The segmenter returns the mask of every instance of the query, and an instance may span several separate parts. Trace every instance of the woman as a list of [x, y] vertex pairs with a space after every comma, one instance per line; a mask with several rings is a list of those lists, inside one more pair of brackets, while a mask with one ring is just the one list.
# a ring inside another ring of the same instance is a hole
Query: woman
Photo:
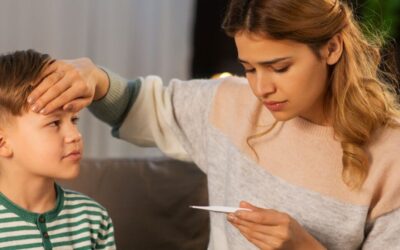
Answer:
[[210, 205], [242, 206], [251, 210], [229, 214], [227, 218], [220, 214], [211, 213], [211, 235], [209, 249], [368, 249], [392, 249], [400, 246], [398, 234], [400, 227], [400, 196], [396, 195], [400, 187], [397, 177], [400, 173], [400, 161], [396, 155], [400, 144], [400, 133], [397, 122], [399, 109], [394, 92], [384, 80], [389, 78], [377, 69], [380, 62], [379, 46], [367, 40], [362, 34], [346, 4], [336, 0], [231, 0], [223, 25], [225, 31], [235, 39], [239, 60], [246, 71], [246, 78], [233, 77], [215, 80], [171, 81], [166, 88], [158, 77], [150, 77], [127, 81], [108, 70], [103, 71], [86, 58], [68, 62], [58, 61], [48, 68], [47, 76], [30, 97], [32, 109], [46, 114], [60, 107], [77, 111], [95, 100], [90, 108], [95, 115], [112, 125], [115, 136], [142, 146], [156, 145], [169, 156], [185, 160], [192, 159], [208, 176]]

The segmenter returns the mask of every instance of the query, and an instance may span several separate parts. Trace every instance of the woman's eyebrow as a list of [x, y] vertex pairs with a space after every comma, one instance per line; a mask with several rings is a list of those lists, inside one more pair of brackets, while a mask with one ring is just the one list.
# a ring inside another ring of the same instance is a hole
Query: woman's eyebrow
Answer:
[[[292, 57], [283, 57], [279, 58], [276, 58], [271, 60], [258, 62], [256, 63], [258, 64], [266, 66], [267, 65], [271, 65], [284, 60], [290, 59]], [[249, 64], [248, 62], [239, 58], [238, 60], [240, 63]]]

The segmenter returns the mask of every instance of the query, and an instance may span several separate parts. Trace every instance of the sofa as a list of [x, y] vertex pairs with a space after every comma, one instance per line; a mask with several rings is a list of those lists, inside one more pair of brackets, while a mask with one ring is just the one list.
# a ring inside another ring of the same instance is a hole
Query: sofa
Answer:
[[84, 193], [99, 202], [107, 209], [113, 220], [117, 249], [126, 250], [188, 250], [207, 249], [209, 237], [209, 212], [192, 209], [190, 205], [208, 205], [207, 181], [206, 175], [202, 172], [192, 163], [183, 162], [165, 158], [150, 159], [86, 159], [82, 161], [80, 174], [76, 179], [67, 181], [58, 181], [63, 187]]

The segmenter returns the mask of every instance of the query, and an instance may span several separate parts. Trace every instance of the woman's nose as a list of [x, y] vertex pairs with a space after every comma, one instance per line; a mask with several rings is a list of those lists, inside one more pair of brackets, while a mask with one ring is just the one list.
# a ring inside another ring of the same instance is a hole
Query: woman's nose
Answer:
[[268, 74], [263, 74], [261, 73], [257, 75], [257, 76], [255, 84], [255, 93], [257, 97], [262, 98], [263, 98], [275, 92], [276, 90], [275, 84], [274, 83], [272, 79]]

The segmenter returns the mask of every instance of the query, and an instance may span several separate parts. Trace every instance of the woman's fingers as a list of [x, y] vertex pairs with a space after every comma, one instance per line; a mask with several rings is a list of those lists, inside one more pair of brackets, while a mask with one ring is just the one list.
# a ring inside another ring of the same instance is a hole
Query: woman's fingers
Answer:
[[242, 235], [246, 237], [246, 239], [255, 244], [258, 248], [263, 249], [279, 249], [281, 242], [277, 237], [261, 232], [255, 231], [248, 227], [243, 225], [237, 225], [238, 230], [242, 233]]
[[29, 96], [27, 101], [31, 104], [36, 104], [32, 107], [33, 111], [39, 111], [43, 106], [47, 104], [43, 99], [39, 102], [37, 102], [37, 100], [57, 83], [64, 78], [64, 74], [60, 72], [54, 72], [46, 76], [42, 81], [32, 92]]
[[[55, 98], [61, 98], [64, 92], [68, 90], [71, 86], [71, 80], [66, 76], [65, 76], [52, 85], [46, 89], [39, 91], [44, 91], [42, 92], [37, 92], [40, 93], [40, 97], [35, 103], [32, 108], [33, 111], [38, 112], [45, 114], [54, 110], [62, 106], [62, 104], [58, 105], [54, 105], [59, 102], [54, 102], [54, 100], [58, 100]], [[44, 82], [43, 84], [39, 85], [39, 87], [44, 86]], [[42, 88], [45, 88], [49, 85], [46, 85]], [[56, 72], [52, 74], [56, 74], [58, 72]]]
[[70, 112], [77, 112], [88, 106], [90, 103], [91, 102], [89, 98], [83, 98], [81, 99], [76, 99], [68, 103], [63, 106], [63, 109]]
[[291, 218], [288, 214], [284, 213], [271, 209], [265, 209], [257, 207], [246, 202], [241, 202], [239, 207], [248, 208], [252, 210], [250, 211], [239, 211], [235, 213], [235, 216], [242, 220], [246, 220], [255, 223], [267, 225], [277, 225], [286, 224], [290, 222]]
[[[72, 87], [65, 89], [61, 87], [57, 89], [55, 85], [40, 98], [46, 100], [47, 103], [40, 112], [40, 113], [44, 114], [48, 114], [60, 108], [67, 110], [73, 110], [77, 111], [83, 108], [79, 104], [84, 104], [88, 105], [91, 101], [90, 94], [88, 90], [86, 89], [84, 85], [80, 85]], [[78, 104], [73, 105], [75, 106], [68, 107], [72, 105], [71, 102], [75, 100], [79, 100]]]
[[242, 220], [234, 215], [228, 217], [230, 222], [236, 226], [238, 227], [247, 228], [248, 230], [249, 231], [261, 233], [276, 237], [277, 236], [279, 236], [280, 226], [281, 225], [268, 225], [256, 223], [245, 220]]
[[60, 63], [60, 62], [56, 60], [52, 60], [46, 67], [46, 68], [43, 69], [42, 76], [46, 76], [51, 74], [52, 73], [56, 71], [60, 68], [62, 67], [62, 63]]
[[[42, 74], [42, 80], [32, 92], [28, 98], [28, 102], [32, 105], [31, 109], [35, 112], [39, 112], [43, 114], [48, 114], [59, 108], [75, 110], [79, 110], [83, 108], [82, 105], [89, 105], [92, 100], [95, 93], [96, 85], [96, 80], [93, 79], [93, 73], [97, 68], [91, 61], [90, 59], [82, 58], [78, 59], [65, 61], [54, 61], [45, 68]], [[70, 103], [75, 100], [79, 100], [73, 105]]]
[[287, 238], [286, 230], [283, 228], [279, 226], [264, 226], [244, 224], [236, 224], [237, 228], [244, 232], [252, 238], [260, 241], [264, 241], [266, 239], [264, 238], [274, 239], [274, 246], [278, 245], [278, 243], [287, 240], [288, 236]]
[[28, 98], [28, 103], [33, 104], [52, 86], [65, 76], [65, 71], [68, 67], [64, 62], [60, 61], [53, 61], [44, 68], [39, 82], [31, 93]]
[[268, 246], [272, 249], [292, 249], [296, 246], [303, 246], [303, 249], [312, 249], [316, 247], [320, 248], [322, 245], [315, 239], [294, 219], [286, 213], [270, 209], [266, 209], [257, 207], [245, 202], [241, 202], [240, 207], [252, 209], [249, 211], [238, 211], [233, 214], [228, 214], [228, 220], [250, 241], [261, 249], [269, 249]]
[[[285, 223], [285, 215], [271, 209], [265, 209], [262, 211], [255, 211], [250, 212], [246, 211], [240, 211], [235, 213], [235, 216], [242, 220], [245, 220], [250, 222], [262, 224], [267, 225], [278, 225], [284, 223]], [[291, 218], [287, 218], [288, 220]]]

